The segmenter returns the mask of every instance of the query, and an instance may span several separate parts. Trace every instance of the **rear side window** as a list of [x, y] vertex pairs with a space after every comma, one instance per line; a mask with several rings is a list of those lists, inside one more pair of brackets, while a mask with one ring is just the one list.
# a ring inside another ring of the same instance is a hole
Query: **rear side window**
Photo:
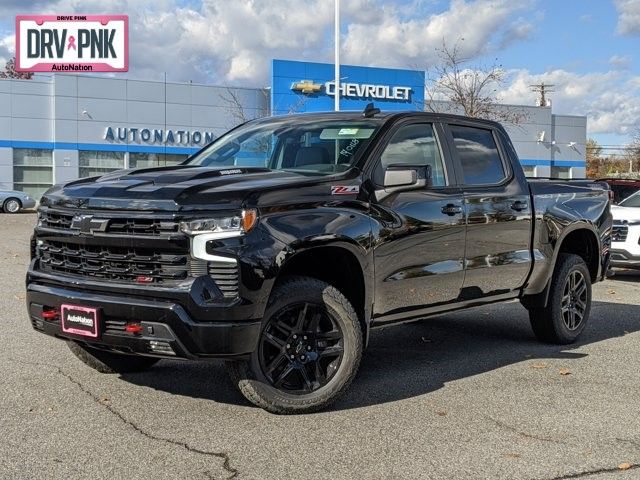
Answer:
[[505, 170], [498, 151], [492, 131], [473, 127], [450, 125], [455, 147], [462, 166], [465, 185], [487, 185], [500, 183], [506, 178]]

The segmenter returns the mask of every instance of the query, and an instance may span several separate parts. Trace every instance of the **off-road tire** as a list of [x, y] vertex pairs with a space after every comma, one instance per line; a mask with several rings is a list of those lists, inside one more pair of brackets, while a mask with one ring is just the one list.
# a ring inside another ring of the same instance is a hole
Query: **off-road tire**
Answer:
[[84, 363], [95, 370], [101, 373], [131, 373], [143, 371], [152, 367], [159, 359], [149, 357], [121, 354], [95, 349], [73, 341], [68, 341], [67, 344], [72, 353]]
[[314, 412], [326, 407], [335, 401], [349, 386], [357, 373], [363, 349], [363, 332], [357, 315], [352, 305], [339, 290], [327, 283], [314, 278], [292, 275], [275, 286], [264, 314], [262, 336], [270, 317], [288, 306], [306, 302], [323, 305], [342, 329], [343, 354], [342, 359], [335, 373], [325, 385], [312, 392], [294, 395], [271, 385], [263, 373], [260, 365], [258, 349], [251, 355], [250, 360], [238, 361], [230, 361], [226, 363], [228, 373], [231, 380], [248, 401], [274, 414], [290, 414]]
[[[552, 276], [549, 295], [546, 307], [534, 307], [529, 310], [530, 323], [536, 336], [540, 341], [557, 344], [569, 344], [575, 342], [586, 326], [590, 312], [592, 295], [591, 288], [591, 279], [589, 271], [583, 259], [575, 254], [560, 253]], [[586, 287], [586, 306], [580, 323], [574, 328], [570, 329], [565, 322], [562, 312], [562, 305], [565, 290], [569, 277], [573, 272], [577, 272], [584, 280]]]

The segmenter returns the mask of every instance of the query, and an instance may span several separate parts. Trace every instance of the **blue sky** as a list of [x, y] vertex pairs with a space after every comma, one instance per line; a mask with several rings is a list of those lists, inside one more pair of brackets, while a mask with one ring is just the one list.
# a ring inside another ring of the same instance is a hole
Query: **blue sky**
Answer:
[[[469, 67], [497, 62], [508, 72], [507, 80], [498, 93], [503, 102], [533, 104], [535, 97], [528, 85], [542, 81], [555, 84], [556, 91], [550, 95], [555, 112], [588, 116], [588, 134], [605, 144], [621, 144], [629, 141], [640, 126], [640, 0], [342, 0], [342, 58], [344, 63], [405, 68], [430, 68], [438, 61], [436, 50], [445, 41], [448, 45], [459, 44], [464, 55], [470, 59]], [[270, 60], [274, 58], [331, 62], [333, 52], [333, 0], [33, 0], [1, 0], [0, 5], [0, 62], [14, 54], [14, 16], [19, 13], [80, 14], [125, 13], [130, 16], [130, 78], [161, 79], [166, 71], [170, 80], [232, 85], [265, 86], [269, 84]]]

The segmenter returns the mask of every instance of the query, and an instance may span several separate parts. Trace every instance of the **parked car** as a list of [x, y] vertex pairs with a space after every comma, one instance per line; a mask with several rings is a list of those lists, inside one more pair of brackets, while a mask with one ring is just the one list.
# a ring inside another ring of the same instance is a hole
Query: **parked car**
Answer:
[[620, 204], [612, 207], [612, 212], [614, 221], [612, 237], [611, 266], [616, 267], [631, 268], [640, 269], [640, 192], [636, 192], [622, 201]]
[[596, 181], [606, 182], [613, 193], [613, 203], [618, 204], [631, 195], [640, 190], [640, 179], [605, 178]]
[[[419, 112], [382, 114], [370, 107], [362, 114], [341, 112], [275, 117], [251, 121], [230, 131], [178, 166], [121, 171], [55, 186], [43, 195], [32, 243], [32, 259], [27, 276], [27, 306], [33, 329], [65, 340], [79, 359], [102, 373], [146, 370], [162, 358], [225, 359], [232, 380], [248, 400], [273, 413], [293, 413], [317, 410], [334, 401], [355, 378], [371, 329], [424, 318], [447, 311], [502, 301], [519, 300], [526, 306], [534, 333], [542, 341], [564, 344], [574, 342], [585, 328], [590, 314], [592, 283], [602, 280], [608, 268], [612, 220], [607, 185], [589, 181], [527, 181], [506, 131], [496, 122]], [[243, 159], [259, 155], [265, 167], [243, 166]]]
[[24, 209], [34, 208], [36, 205], [36, 201], [31, 196], [24, 192], [9, 190], [0, 190], [0, 204], [4, 213], [17, 213]]

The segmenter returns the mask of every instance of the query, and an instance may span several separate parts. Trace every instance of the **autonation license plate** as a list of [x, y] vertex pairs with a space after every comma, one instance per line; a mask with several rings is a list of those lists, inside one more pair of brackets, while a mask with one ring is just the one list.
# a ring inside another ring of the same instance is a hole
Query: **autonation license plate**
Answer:
[[61, 305], [62, 327], [63, 332], [73, 334], [96, 338], [98, 335], [98, 312], [96, 308], [92, 308], [70, 305]]

